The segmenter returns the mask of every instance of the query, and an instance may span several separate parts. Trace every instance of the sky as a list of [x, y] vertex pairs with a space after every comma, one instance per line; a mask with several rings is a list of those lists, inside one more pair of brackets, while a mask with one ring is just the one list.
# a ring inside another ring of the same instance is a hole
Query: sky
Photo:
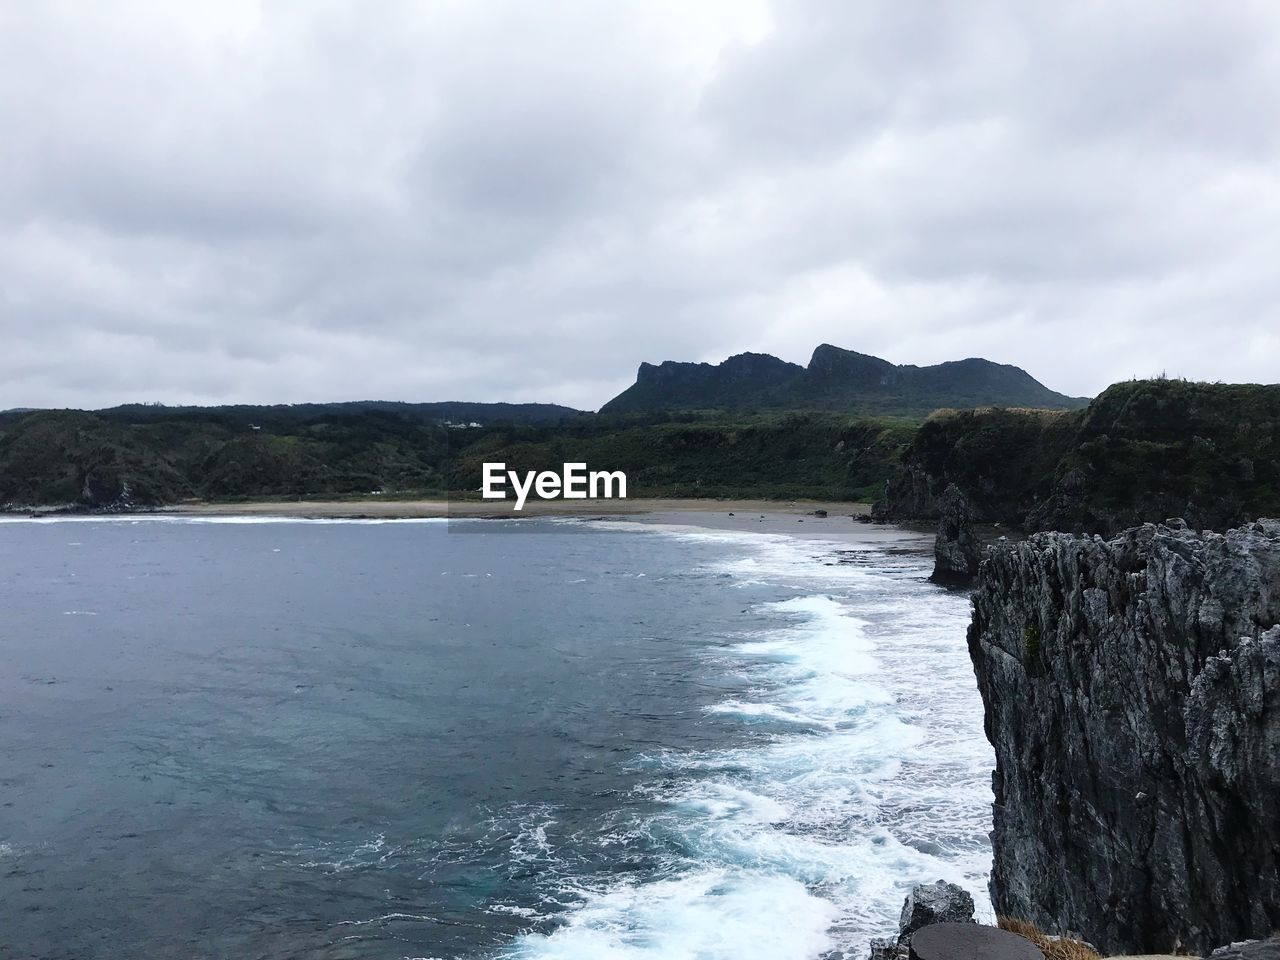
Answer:
[[1021, 366], [1054, 390], [1091, 396], [1117, 380], [1163, 373], [1203, 380], [1275, 382], [1280, 370], [1280, 9], [1273, 3], [1074, 2], [1070, 4], [819, 0], [350, 2], [76, 3], [0, 1], [0, 407], [394, 399], [557, 402], [594, 409], [629, 384], [640, 361], [715, 360], [750, 349], [802, 363], [822, 341], [915, 365], [978, 356]]

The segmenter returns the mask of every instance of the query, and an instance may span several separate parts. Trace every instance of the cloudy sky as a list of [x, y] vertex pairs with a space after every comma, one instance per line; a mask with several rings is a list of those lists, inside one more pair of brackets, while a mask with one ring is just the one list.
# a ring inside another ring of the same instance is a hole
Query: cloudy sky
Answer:
[[1023, 366], [1053, 389], [1090, 395], [1114, 380], [1164, 371], [1197, 379], [1276, 381], [1280, 366], [1280, 9], [1270, 2], [1054, 4], [723, 0], [382, 2], [0, 3], [0, 406], [101, 406], [125, 401], [264, 402], [368, 398], [555, 401], [593, 409], [630, 382], [640, 360], [715, 359], [750, 349], [801, 362], [824, 340], [908, 364], [979, 356]]

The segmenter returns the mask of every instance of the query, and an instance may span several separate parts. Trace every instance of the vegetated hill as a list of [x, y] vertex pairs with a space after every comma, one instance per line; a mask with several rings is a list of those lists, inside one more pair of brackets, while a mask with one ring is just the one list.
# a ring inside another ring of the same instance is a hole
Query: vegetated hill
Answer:
[[982, 519], [1028, 529], [1112, 534], [1137, 523], [1180, 517], [1195, 527], [1221, 530], [1261, 516], [1280, 516], [1280, 385], [1241, 385], [1152, 380], [1115, 384], [1082, 410], [1063, 412], [1000, 410], [946, 411], [922, 424], [876, 507], [876, 515], [886, 520], [925, 521], [937, 519], [937, 499], [951, 482], [966, 494]]
[[555, 404], [529, 403], [490, 403], [453, 401], [418, 403], [390, 401], [346, 401], [342, 402], [266, 405], [171, 406], [159, 404], [132, 404], [96, 411], [102, 417], [117, 421], [136, 423], [175, 418], [196, 419], [231, 423], [294, 424], [331, 414], [357, 414], [381, 412], [430, 423], [450, 422], [489, 425], [503, 423], [553, 423], [584, 415], [582, 411]]
[[1067, 397], [1049, 389], [1019, 368], [974, 358], [930, 366], [896, 365], [883, 359], [824, 344], [816, 348], [806, 368], [766, 354], [743, 353], [716, 364], [667, 361], [657, 365], [642, 363], [634, 384], [602, 407], [602, 413], [666, 410], [729, 410], [749, 408], [827, 409], [920, 417], [939, 407], [1008, 406], [1067, 409], [1083, 406], [1088, 399]]
[[820, 412], [793, 412], [738, 419], [680, 415], [633, 420], [602, 418], [578, 421], [562, 428], [532, 427], [496, 429], [456, 452], [451, 464], [450, 485], [457, 490], [474, 491], [480, 486], [483, 462], [505, 462], [508, 470], [560, 470], [564, 462], [586, 462], [591, 469], [623, 470], [628, 478], [628, 496], [799, 498], [869, 502], [879, 492], [917, 426], [909, 420], [855, 418]]
[[11, 505], [45, 505], [78, 503], [104, 505], [119, 501], [123, 493], [127, 500], [142, 503], [167, 503], [187, 493], [186, 480], [140, 436], [128, 433], [94, 415], [71, 411], [46, 411], [0, 418], [0, 507]]
[[19, 509], [31, 506], [74, 506], [95, 509], [121, 509], [170, 503], [184, 498], [235, 499], [363, 494], [379, 490], [442, 490], [450, 432], [445, 426], [374, 410], [358, 414], [327, 413], [310, 419], [255, 428], [246, 421], [222, 414], [176, 414], [159, 419], [131, 422], [121, 415], [107, 416], [79, 411], [44, 411], [0, 418], [0, 508]]
[[160, 505], [186, 498], [227, 499], [353, 495], [375, 492], [444, 492], [447, 454], [453, 435], [474, 434], [474, 429], [452, 430], [446, 424], [518, 425], [562, 423], [584, 415], [581, 411], [550, 404], [465, 403], [410, 403], [360, 401], [342, 403], [197, 407], [133, 404], [97, 411], [12, 411], [0, 414], [0, 508], [58, 505], [105, 509]]
[[334, 412], [328, 404], [302, 407], [200, 408], [125, 407], [102, 412], [50, 411], [0, 416], [0, 510], [59, 505], [78, 509], [117, 510], [161, 505], [189, 498], [229, 500], [363, 496], [375, 492], [390, 496], [437, 496], [479, 488], [482, 462], [502, 460], [512, 469], [560, 469], [565, 461], [586, 461], [592, 469], [626, 470], [630, 495], [864, 498], [880, 489], [915, 428], [915, 422], [856, 419], [829, 414], [789, 414], [715, 419], [696, 415], [574, 416], [556, 422], [508, 423], [455, 430], [416, 413], [357, 406], [356, 412]]

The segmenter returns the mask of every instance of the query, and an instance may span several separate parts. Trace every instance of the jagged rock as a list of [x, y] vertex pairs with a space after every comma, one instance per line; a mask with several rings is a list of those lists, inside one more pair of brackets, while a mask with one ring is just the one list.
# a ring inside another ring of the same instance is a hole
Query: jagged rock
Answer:
[[940, 520], [934, 546], [935, 566], [930, 578], [933, 582], [956, 586], [965, 586], [971, 584], [978, 570], [981, 548], [973, 528], [973, 512], [966, 496], [952, 483], [946, 489], [939, 502]]
[[870, 960], [908, 960], [908, 949], [906, 945], [893, 938], [873, 938], [870, 942]]
[[905, 900], [900, 919], [899, 942], [905, 942], [914, 932], [927, 925], [938, 923], [958, 923], [973, 922], [975, 904], [971, 895], [958, 885], [939, 880], [932, 884], [917, 884]]
[[915, 885], [904, 901], [897, 938], [876, 938], [871, 941], [870, 960], [907, 960], [908, 953], [907, 944], [916, 931], [928, 925], [943, 922], [972, 923], [975, 906], [972, 896], [956, 884], [939, 880], [933, 883]]
[[1280, 938], [1272, 938], [1263, 940], [1253, 940], [1234, 943], [1216, 949], [1209, 955], [1208, 960], [1280, 960]]
[[997, 913], [1025, 918], [1046, 930], [1081, 935], [1109, 953], [1207, 952], [1218, 944], [1270, 935], [1280, 920], [1280, 654], [1280, 521], [1262, 520], [1223, 535], [1195, 533], [1179, 521], [1130, 529], [1110, 541], [1050, 532], [994, 546], [982, 564], [968, 641], [995, 751], [992, 897]]

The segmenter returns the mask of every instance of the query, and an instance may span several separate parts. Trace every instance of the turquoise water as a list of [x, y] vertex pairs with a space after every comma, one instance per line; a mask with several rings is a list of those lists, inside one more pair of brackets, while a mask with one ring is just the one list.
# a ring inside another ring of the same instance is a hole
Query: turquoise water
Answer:
[[968, 600], [926, 584], [927, 560], [920, 551], [624, 523], [482, 522], [465, 536], [439, 522], [299, 522], [118, 519], [0, 522], [0, 954], [6, 957], [625, 958], [862, 958], [868, 937], [891, 928], [908, 885], [945, 876], [981, 895], [989, 865], [990, 755], [964, 641]]

